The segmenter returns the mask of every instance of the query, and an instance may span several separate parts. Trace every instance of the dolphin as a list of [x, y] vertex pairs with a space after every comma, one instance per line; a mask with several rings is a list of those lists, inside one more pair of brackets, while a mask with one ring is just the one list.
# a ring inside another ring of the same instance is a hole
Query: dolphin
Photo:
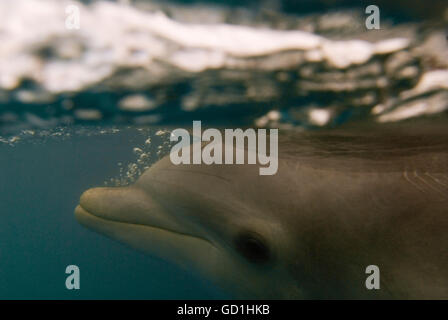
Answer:
[[[260, 177], [257, 165], [173, 165], [168, 155], [150, 167], [132, 186], [93, 188], [84, 192], [75, 211], [76, 218], [84, 226], [147, 253], [172, 262], [180, 267], [202, 275], [237, 298], [274, 299], [448, 299], [448, 125], [400, 126], [371, 125], [359, 130], [333, 130], [314, 132], [281, 132], [279, 140], [278, 174]], [[373, 264], [379, 268], [379, 289], [366, 289], [366, 268]]]

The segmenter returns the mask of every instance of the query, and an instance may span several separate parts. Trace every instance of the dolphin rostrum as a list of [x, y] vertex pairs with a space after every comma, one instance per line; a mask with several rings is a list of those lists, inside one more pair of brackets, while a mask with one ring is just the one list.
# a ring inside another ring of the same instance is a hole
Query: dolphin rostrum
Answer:
[[[337, 130], [325, 132], [285, 133], [279, 137], [278, 173], [271, 176], [260, 176], [256, 165], [174, 165], [167, 156], [148, 169], [135, 184], [126, 187], [89, 189], [83, 194], [74, 215], [82, 225], [148, 253], [168, 260], [184, 268], [201, 274], [239, 298], [280, 298], [404, 299], [425, 298], [448, 299], [448, 126], [365, 127], [362, 132]], [[366, 288], [366, 268], [370, 265], [379, 266], [380, 288], [371, 290]]]

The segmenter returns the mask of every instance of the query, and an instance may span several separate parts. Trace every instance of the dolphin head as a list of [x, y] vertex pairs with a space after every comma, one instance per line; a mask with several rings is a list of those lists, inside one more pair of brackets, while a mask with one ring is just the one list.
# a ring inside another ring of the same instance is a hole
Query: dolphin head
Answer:
[[[236, 165], [174, 165], [168, 156], [160, 160], [145, 172], [134, 185], [120, 188], [95, 188], [85, 192], [74, 213], [81, 224], [138, 249], [172, 262], [185, 269], [199, 273], [238, 298], [423, 298], [447, 297], [447, 267], [446, 250], [448, 167], [446, 123], [440, 128], [432, 124], [409, 131], [391, 127], [361, 135], [354, 131], [317, 135], [287, 136], [282, 140], [277, 173], [273, 175], [259, 175], [259, 165], [240, 164]], [[373, 264], [381, 267], [381, 290], [366, 290], [366, 267]]]
[[[204, 276], [237, 298], [299, 298], [303, 296], [290, 273], [289, 267], [296, 257], [290, 253], [295, 242], [274, 209], [277, 204], [272, 201], [272, 190], [259, 188], [259, 184], [269, 184], [275, 189], [276, 176], [259, 176], [257, 166], [243, 165], [173, 165], [167, 156], [147, 170], [134, 185], [114, 188], [96, 188], [88, 190], [81, 196], [80, 203], [75, 212], [76, 218], [82, 225], [147, 253], [172, 262], [183, 268]], [[260, 189], [267, 193], [260, 193]]]

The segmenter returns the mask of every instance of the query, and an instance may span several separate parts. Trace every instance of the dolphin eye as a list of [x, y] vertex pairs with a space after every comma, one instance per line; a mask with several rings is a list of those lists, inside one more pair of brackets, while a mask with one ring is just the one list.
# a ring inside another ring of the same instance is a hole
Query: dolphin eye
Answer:
[[268, 247], [265, 241], [257, 234], [248, 232], [245, 232], [238, 235], [235, 239], [235, 246], [238, 252], [244, 256], [247, 260], [253, 263], [264, 263], [270, 260], [270, 252]]

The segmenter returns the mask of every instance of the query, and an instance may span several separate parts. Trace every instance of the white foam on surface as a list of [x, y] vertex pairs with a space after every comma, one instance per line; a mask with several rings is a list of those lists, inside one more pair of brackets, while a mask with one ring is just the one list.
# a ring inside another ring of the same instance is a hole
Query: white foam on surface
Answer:
[[[336, 68], [346, 68], [350, 66], [365, 63], [375, 54], [390, 52], [403, 49], [410, 42], [406, 39], [392, 39], [373, 44], [363, 40], [340, 41], [331, 41], [313, 33], [296, 30], [276, 30], [265, 28], [220, 23], [210, 24], [181, 23], [170, 18], [160, 11], [142, 11], [128, 5], [113, 2], [99, 1], [93, 5], [86, 6], [76, 1], [60, 0], [15, 0], [0, 2], [0, 89], [10, 90], [16, 88], [24, 78], [31, 79], [42, 85], [44, 89], [51, 93], [78, 92], [107, 78], [121, 67], [141, 67], [149, 70], [154, 68], [154, 62], [158, 61], [190, 73], [201, 72], [208, 69], [230, 67], [235, 58], [247, 58], [272, 54], [277, 52], [293, 50], [305, 52], [308, 61], [319, 61], [323, 59]], [[74, 5], [80, 9], [80, 28], [71, 30], [66, 28], [67, 10], [68, 5]], [[42, 57], [41, 52], [49, 49], [52, 57]]]

